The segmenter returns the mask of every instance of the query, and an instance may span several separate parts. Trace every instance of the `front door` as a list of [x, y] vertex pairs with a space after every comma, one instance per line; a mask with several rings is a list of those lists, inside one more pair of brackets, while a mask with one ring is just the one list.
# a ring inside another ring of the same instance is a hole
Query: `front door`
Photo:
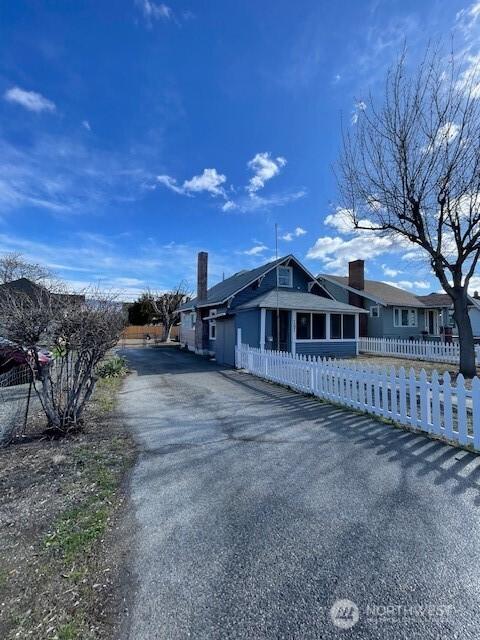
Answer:
[[[285, 351], [289, 351], [289, 311], [285, 310], [279, 310], [279, 321], [277, 321], [277, 311], [273, 310], [271, 315], [272, 319], [272, 333], [273, 341], [272, 348], [276, 350]], [[280, 340], [278, 342], [278, 327], [279, 329]]]
[[426, 329], [429, 335], [433, 336], [437, 336], [439, 332], [438, 329], [438, 310], [426, 310]]

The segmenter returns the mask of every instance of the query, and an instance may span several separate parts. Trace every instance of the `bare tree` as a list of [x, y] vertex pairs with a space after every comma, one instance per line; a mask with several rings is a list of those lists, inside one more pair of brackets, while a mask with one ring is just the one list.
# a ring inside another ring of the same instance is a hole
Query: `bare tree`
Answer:
[[0, 257], [0, 284], [8, 283], [23, 277], [28, 279], [38, 284], [53, 278], [53, 273], [47, 268], [39, 264], [29, 262], [19, 253], [14, 252], [7, 253]]
[[143, 299], [148, 299], [151, 305], [156, 318], [163, 326], [165, 334], [165, 339], [169, 341], [172, 327], [179, 322], [179, 317], [178, 310], [181, 304], [187, 300], [189, 296], [188, 288], [186, 283], [182, 281], [173, 290], [163, 293], [147, 292]]
[[[48, 420], [49, 427], [63, 433], [79, 425], [85, 406], [91, 396], [97, 380], [96, 369], [108, 350], [116, 344], [125, 323], [124, 313], [111, 296], [94, 293], [93, 299], [85, 303], [74, 296], [52, 294], [41, 287], [36, 294], [26, 295], [8, 291], [0, 300], [0, 329], [2, 334], [25, 349], [30, 354], [30, 365], [34, 374], [36, 391]], [[48, 349], [52, 355], [47, 361], [43, 349]]]
[[357, 229], [392, 236], [408, 247], [410, 242], [422, 249], [442, 287], [452, 300], [460, 343], [460, 370], [467, 378], [476, 374], [473, 335], [468, 310], [468, 288], [480, 256], [480, 100], [477, 70], [457, 64], [453, 54], [446, 60], [439, 51], [429, 50], [420, 66], [410, 74], [404, 53], [387, 75], [383, 98], [378, 104], [371, 96], [360, 112], [357, 123], [344, 133], [338, 175], [343, 204]]

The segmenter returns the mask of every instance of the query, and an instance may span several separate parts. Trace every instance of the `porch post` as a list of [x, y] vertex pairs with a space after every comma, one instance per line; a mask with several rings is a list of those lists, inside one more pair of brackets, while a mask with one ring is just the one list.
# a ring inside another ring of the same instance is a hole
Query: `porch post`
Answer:
[[265, 351], [265, 339], [266, 317], [266, 310], [265, 308], [261, 308], [260, 325], [260, 347], [261, 351]]
[[292, 310], [291, 313], [291, 351], [292, 355], [296, 356], [296, 340], [295, 342], [296, 336], [296, 311]]
[[330, 313], [326, 313], [326, 333], [325, 338], [326, 340], [330, 340], [331, 338], [331, 332], [330, 317]]
[[355, 315], [355, 328], [356, 348], [356, 354], [358, 357], [359, 353], [359, 315], [357, 312]]
[[237, 331], [237, 347], [240, 347], [242, 343], [242, 332], [241, 328], [238, 328]]

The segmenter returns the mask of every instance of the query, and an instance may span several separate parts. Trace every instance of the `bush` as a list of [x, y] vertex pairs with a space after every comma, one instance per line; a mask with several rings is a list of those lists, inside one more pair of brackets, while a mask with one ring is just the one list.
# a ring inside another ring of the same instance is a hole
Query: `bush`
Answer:
[[122, 377], [126, 374], [128, 370], [126, 360], [119, 356], [114, 356], [105, 362], [98, 368], [97, 372], [98, 378], [115, 378]]

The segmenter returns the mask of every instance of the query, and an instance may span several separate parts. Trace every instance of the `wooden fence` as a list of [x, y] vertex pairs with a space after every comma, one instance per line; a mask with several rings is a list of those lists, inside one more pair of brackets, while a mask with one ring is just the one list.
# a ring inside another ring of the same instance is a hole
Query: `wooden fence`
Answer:
[[[121, 335], [121, 341], [138, 341], [156, 343], [161, 342], [165, 340], [165, 332], [163, 327], [158, 325], [146, 326], [136, 326], [130, 325], [124, 329]], [[170, 340], [178, 340], [180, 327], [175, 325], [171, 330], [170, 335]]]
[[[412, 340], [363, 337], [358, 339], [358, 348], [361, 353], [366, 353], [399, 358], [458, 364], [460, 353], [460, 345], [457, 343], [447, 343], [421, 340]], [[480, 365], [480, 346], [476, 344], [475, 349], [477, 365]]]
[[435, 370], [429, 381], [424, 370], [417, 376], [414, 370], [372, 367], [364, 364], [333, 360], [326, 360], [274, 351], [264, 351], [241, 344], [236, 349], [236, 367], [262, 378], [288, 386], [296, 390], [367, 413], [376, 415], [456, 442], [462, 445], [470, 445], [480, 452], [480, 378], [474, 378], [469, 389], [465, 383], [463, 376], [459, 374], [454, 385], [448, 372], [440, 376]]

